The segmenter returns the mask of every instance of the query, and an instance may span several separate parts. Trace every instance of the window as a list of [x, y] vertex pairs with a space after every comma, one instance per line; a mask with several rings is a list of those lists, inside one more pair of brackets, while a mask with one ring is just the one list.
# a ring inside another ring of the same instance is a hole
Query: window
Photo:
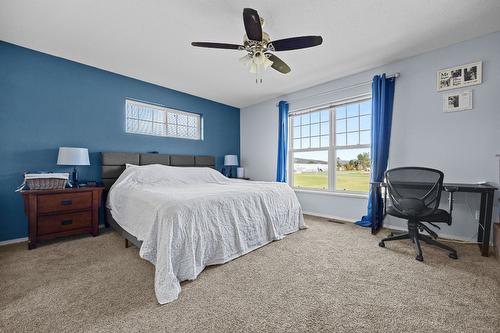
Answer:
[[161, 106], [139, 102], [126, 99], [126, 132], [131, 133], [168, 137], [172, 137], [199, 140], [202, 140], [201, 129], [201, 117], [199, 114], [181, 111], [168, 108]]
[[347, 103], [341, 103], [319, 109], [311, 110], [292, 114], [290, 118], [291, 136], [290, 158], [291, 168], [290, 182], [292, 187], [334, 191], [368, 192], [370, 175], [371, 113], [371, 101], [370, 96]]

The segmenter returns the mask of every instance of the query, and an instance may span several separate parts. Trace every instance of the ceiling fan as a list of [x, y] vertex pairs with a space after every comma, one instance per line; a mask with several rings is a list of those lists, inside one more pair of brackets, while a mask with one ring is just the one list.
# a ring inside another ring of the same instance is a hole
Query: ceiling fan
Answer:
[[307, 36], [295, 37], [271, 41], [269, 35], [262, 30], [264, 22], [263, 18], [259, 17], [258, 12], [250, 8], [243, 9], [243, 20], [246, 33], [244, 36], [242, 45], [235, 44], [204, 42], [191, 42], [192, 46], [201, 47], [247, 51], [247, 55], [240, 58], [240, 62], [248, 66], [251, 73], [257, 74], [256, 82], [262, 82], [262, 78], [258, 76], [266, 69], [270, 67], [285, 75], [291, 71], [290, 67], [283, 61], [271, 52], [294, 50], [312, 47], [321, 45], [323, 40], [321, 36]]

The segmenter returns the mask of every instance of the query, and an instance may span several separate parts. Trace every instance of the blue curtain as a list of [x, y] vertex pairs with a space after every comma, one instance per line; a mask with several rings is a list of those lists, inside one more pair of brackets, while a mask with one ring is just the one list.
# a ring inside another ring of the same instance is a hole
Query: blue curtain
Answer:
[[278, 150], [277, 167], [277, 171], [276, 182], [286, 182], [287, 174], [287, 161], [288, 139], [288, 103], [285, 101], [280, 101], [278, 107], [279, 105], [279, 118], [278, 141]]
[[[373, 78], [372, 87], [372, 122], [371, 145], [371, 182], [382, 182], [385, 172], [387, 168], [390, 142], [395, 82], [395, 78], [387, 78], [384, 73], [382, 76], [377, 75]], [[383, 202], [380, 187], [371, 185], [369, 195], [367, 215], [362, 217], [356, 224], [366, 227], [371, 227], [372, 233], [376, 233], [382, 226], [383, 220]]]

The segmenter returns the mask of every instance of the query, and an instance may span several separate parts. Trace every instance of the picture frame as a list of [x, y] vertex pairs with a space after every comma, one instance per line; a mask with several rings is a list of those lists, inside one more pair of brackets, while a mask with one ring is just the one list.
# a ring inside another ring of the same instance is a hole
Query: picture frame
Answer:
[[472, 89], [467, 89], [469, 90], [464, 90], [460, 91], [447, 93], [443, 95], [443, 112], [452, 112], [468, 110], [472, 110]]
[[437, 71], [437, 91], [442, 91], [470, 86], [480, 84], [482, 83], [482, 61], [476, 62], [462, 65]]

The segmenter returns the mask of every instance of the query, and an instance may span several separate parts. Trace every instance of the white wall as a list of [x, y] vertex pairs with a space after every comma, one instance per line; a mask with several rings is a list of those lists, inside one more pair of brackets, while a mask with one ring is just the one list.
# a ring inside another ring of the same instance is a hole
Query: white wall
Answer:
[[[370, 84], [358, 85], [371, 80], [374, 74], [401, 72], [396, 84], [391, 144], [389, 162], [389, 167], [416, 165], [436, 168], [445, 172], [445, 182], [473, 182], [484, 181], [499, 182], [499, 165], [497, 155], [500, 151], [500, 32], [492, 34], [440, 49], [323, 84], [262, 103], [242, 109], [240, 113], [241, 157], [242, 165], [246, 167], [246, 174], [253, 179], [273, 181], [276, 173], [278, 114], [276, 104], [280, 100], [290, 100], [290, 110], [324, 103], [367, 92], [371, 89]], [[470, 87], [473, 91], [473, 110], [446, 114], [442, 112], [442, 93], [436, 91], [436, 70], [483, 60], [483, 84]], [[355, 220], [366, 212], [366, 197], [297, 192], [304, 211], [327, 216]], [[442, 229], [441, 234], [459, 239], [473, 240], [477, 234], [477, 223], [475, 216], [479, 201], [477, 195], [460, 193], [456, 195], [453, 226]], [[387, 226], [403, 226], [402, 221], [389, 218], [385, 221]], [[334, 93], [321, 94], [321, 93], [337, 89]], [[493, 218], [498, 221], [498, 212]]]

